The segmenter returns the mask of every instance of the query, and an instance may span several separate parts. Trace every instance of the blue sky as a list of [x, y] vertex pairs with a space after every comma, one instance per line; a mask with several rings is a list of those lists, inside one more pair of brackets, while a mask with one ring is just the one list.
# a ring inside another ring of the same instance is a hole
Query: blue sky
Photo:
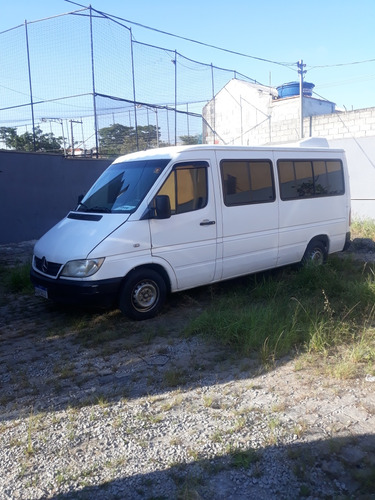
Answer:
[[[336, 103], [340, 108], [345, 106], [348, 110], [375, 106], [375, 32], [374, 28], [375, 12], [375, 0], [290, 0], [286, 2], [271, 0], [264, 2], [252, 0], [220, 0], [203, 2], [199, 0], [180, 1], [164, 0], [154, 1], [92, 0], [92, 8], [164, 31], [234, 51], [280, 63], [295, 63], [302, 58], [307, 67], [306, 80], [315, 84], [315, 90], [319, 95]], [[220, 67], [236, 70], [262, 83], [276, 86], [299, 79], [295, 65], [290, 67], [231, 54], [154, 32], [125, 22], [131, 27], [136, 40], [175, 50], [187, 57]], [[23, 23], [56, 15], [80, 8], [63, 0], [15, 0], [2, 5], [0, 21], [0, 32]], [[367, 60], [372, 62], [360, 63]]]

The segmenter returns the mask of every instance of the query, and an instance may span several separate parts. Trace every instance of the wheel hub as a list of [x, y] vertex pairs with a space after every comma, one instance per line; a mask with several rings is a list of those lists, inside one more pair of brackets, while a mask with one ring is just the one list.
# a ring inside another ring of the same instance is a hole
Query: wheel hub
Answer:
[[322, 253], [319, 249], [315, 249], [312, 253], [311, 256], [311, 260], [313, 264], [317, 264], [318, 265], [323, 263], [323, 257]]
[[132, 298], [134, 307], [138, 310], [145, 311], [143, 310], [150, 309], [154, 305], [157, 299], [158, 294], [156, 285], [152, 282], [141, 282], [134, 287], [133, 296]]

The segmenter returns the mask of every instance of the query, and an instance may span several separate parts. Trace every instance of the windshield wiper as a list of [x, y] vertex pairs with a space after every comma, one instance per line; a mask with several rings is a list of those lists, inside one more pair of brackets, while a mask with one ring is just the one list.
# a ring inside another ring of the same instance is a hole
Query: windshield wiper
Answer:
[[106, 207], [97, 206], [91, 207], [89, 207], [85, 204], [80, 202], [77, 209], [78, 211], [87, 212], [109, 213], [111, 213], [111, 210]]
[[109, 213], [111, 213], [111, 210], [106, 207], [97, 206], [93, 206], [95, 207], [86, 208], [86, 211], [89, 212]]
[[[77, 207], [77, 211], [84, 211], [86, 210], [87, 212], [88, 208], [87, 205], [85, 203], [79, 202]], [[80, 209], [82, 208], [83, 210]]]

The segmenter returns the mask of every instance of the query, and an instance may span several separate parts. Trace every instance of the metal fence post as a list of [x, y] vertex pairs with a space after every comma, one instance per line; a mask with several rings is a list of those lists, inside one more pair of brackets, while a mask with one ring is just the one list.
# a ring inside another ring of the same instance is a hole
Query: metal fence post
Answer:
[[175, 113], [175, 139], [174, 144], [177, 145], [177, 52], [175, 49], [175, 57], [174, 61], [175, 71]]
[[134, 59], [132, 31], [130, 27], [129, 31], [130, 35], [131, 57], [132, 76], [133, 94], [134, 117], [135, 123], [135, 128], [136, 146], [137, 152], [139, 149], [138, 125], [137, 118], [137, 111], [136, 98], [135, 77]]
[[[98, 158], [99, 154], [98, 128], [97, 114], [96, 103], [96, 97], [95, 76], [94, 55], [93, 36], [92, 13], [92, 9], [91, 4], [89, 8], [90, 10], [90, 33], [91, 55], [91, 60], [92, 82], [93, 102], [94, 118], [95, 136], [95, 140], [96, 158]], [[72, 144], [72, 152], [74, 152], [74, 144]]]
[[27, 21], [25, 20], [25, 25], [26, 45], [27, 53], [28, 71], [29, 83], [30, 99], [31, 111], [32, 119], [33, 141], [33, 147], [34, 153], [36, 150], [36, 144], [35, 127], [34, 110], [33, 95], [32, 88], [31, 69], [30, 58], [29, 45], [28, 32], [27, 25]]

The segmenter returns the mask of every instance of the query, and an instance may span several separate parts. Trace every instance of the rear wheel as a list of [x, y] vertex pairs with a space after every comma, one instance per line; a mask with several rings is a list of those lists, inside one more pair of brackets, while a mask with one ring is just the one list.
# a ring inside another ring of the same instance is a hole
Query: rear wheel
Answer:
[[309, 243], [306, 250], [302, 260], [302, 265], [310, 265], [319, 266], [325, 263], [327, 259], [327, 248], [325, 244], [320, 240], [316, 240]]
[[157, 315], [160, 311], [165, 301], [167, 291], [165, 281], [156, 271], [149, 269], [138, 269], [132, 273], [127, 277], [120, 296], [119, 303], [120, 310], [127, 316], [132, 319], [139, 320], [149, 319]]

